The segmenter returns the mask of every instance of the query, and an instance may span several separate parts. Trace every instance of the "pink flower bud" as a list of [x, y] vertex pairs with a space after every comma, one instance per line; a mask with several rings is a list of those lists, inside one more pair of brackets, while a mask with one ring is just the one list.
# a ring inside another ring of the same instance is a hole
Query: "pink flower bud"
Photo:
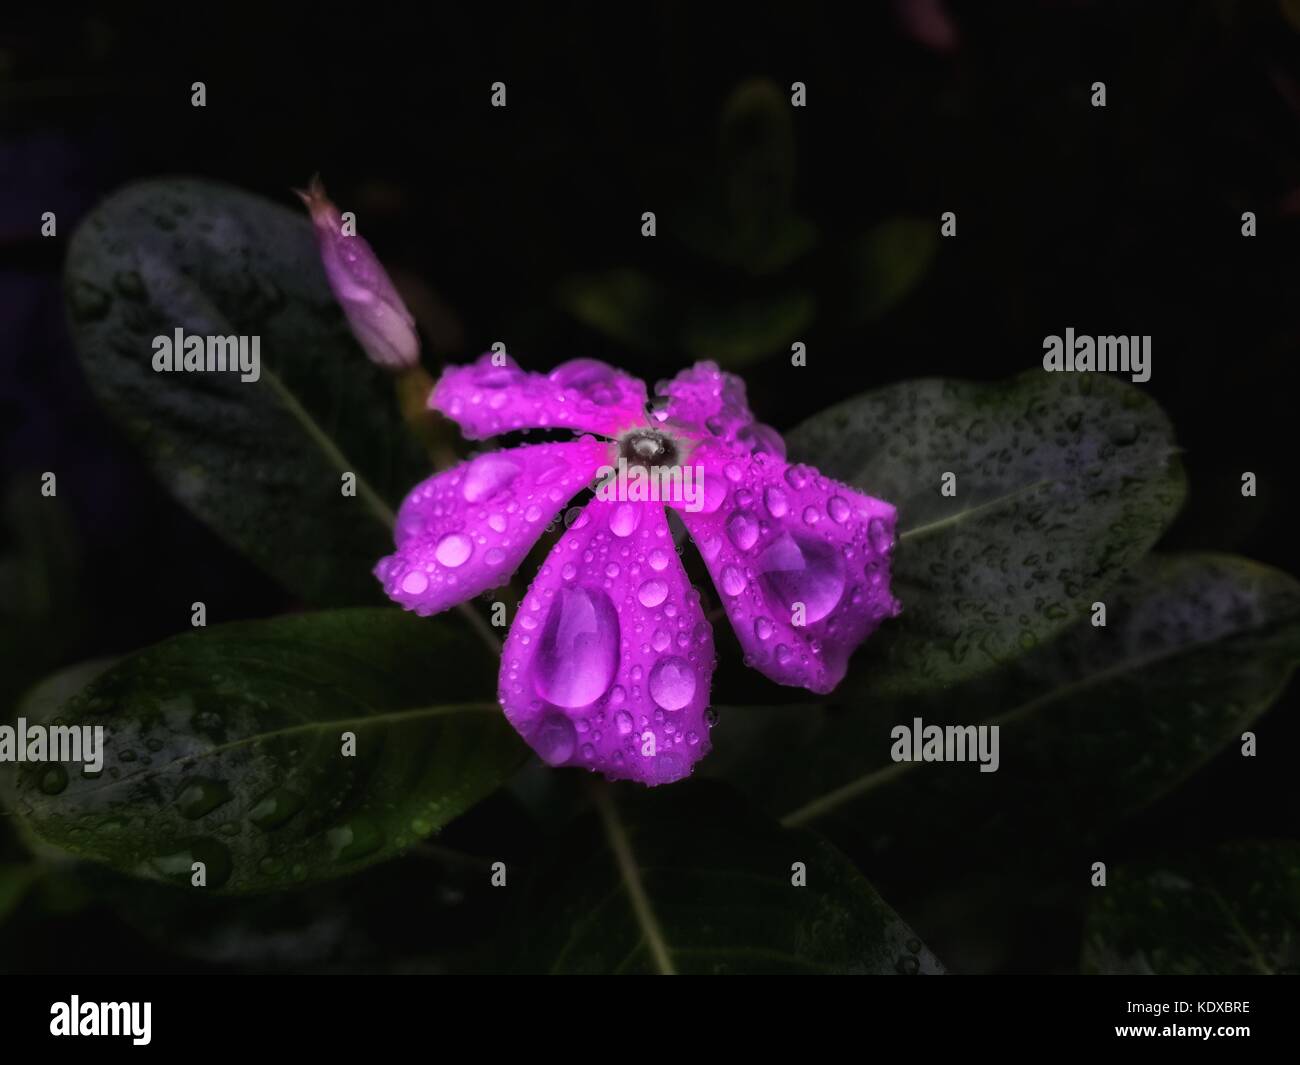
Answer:
[[313, 178], [307, 190], [297, 192], [310, 211], [322, 261], [331, 289], [342, 307], [355, 337], [373, 362], [393, 371], [409, 369], [418, 363], [419, 343], [412, 317], [368, 243], [359, 235], [343, 233], [343, 220], [337, 208], [327, 197], [318, 176]]

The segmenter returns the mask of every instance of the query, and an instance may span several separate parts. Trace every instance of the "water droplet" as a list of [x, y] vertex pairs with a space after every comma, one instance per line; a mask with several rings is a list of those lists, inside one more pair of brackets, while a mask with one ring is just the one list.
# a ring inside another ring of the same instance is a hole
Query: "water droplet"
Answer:
[[652, 637], [651, 644], [653, 648], [656, 652], [662, 652], [667, 649], [671, 642], [671, 638], [667, 631], [661, 629], [657, 629]]
[[668, 596], [668, 587], [665, 581], [658, 579], [649, 579], [643, 583], [638, 590], [637, 597], [642, 606], [649, 608], [659, 606]]
[[754, 623], [754, 629], [756, 637], [760, 640], [765, 640], [769, 639], [773, 631], [773, 626], [771, 621], [765, 617], [758, 617]]
[[609, 522], [610, 530], [619, 537], [626, 537], [631, 535], [639, 524], [642, 508], [631, 503], [623, 502], [617, 504], [610, 513]]
[[785, 472], [785, 481], [794, 489], [799, 490], [803, 489], [807, 483], [808, 477], [806, 472], [802, 466], [791, 466]]
[[46, 795], [58, 795], [66, 788], [68, 781], [67, 772], [61, 765], [52, 764], [40, 775], [38, 788]]
[[655, 548], [649, 553], [647, 561], [651, 568], [658, 572], [662, 572], [669, 564], [670, 556], [668, 552], [661, 548]]
[[788, 511], [788, 504], [785, 493], [777, 486], [770, 486], [764, 490], [764, 505], [773, 518], [782, 518]]
[[590, 705], [610, 687], [617, 663], [620, 631], [617, 613], [610, 599], [602, 590], [579, 587], [559, 588], [551, 606], [538, 648], [535, 664], [535, 685], [538, 694], [556, 706], [575, 708]]
[[609, 405], [618, 401], [617, 373], [612, 367], [594, 359], [579, 358], [565, 362], [550, 372], [549, 379], [564, 389], [576, 391], [586, 399], [601, 405]]
[[697, 474], [703, 485], [703, 501], [700, 513], [714, 513], [720, 508], [726, 498], [728, 489], [725, 480], [713, 471], [706, 473], [701, 468], [697, 467]]
[[329, 830], [326, 835], [334, 861], [345, 862], [356, 860], [372, 853], [381, 847], [385, 839], [383, 831], [379, 825], [364, 815], [355, 815], [346, 822]]
[[793, 653], [790, 647], [784, 644], [777, 644], [775, 651], [776, 659], [782, 665], [788, 664], [793, 657]]
[[654, 768], [656, 781], [661, 784], [674, 782], [689, 774], [691, 765], [680, 755], [672, 751], [662, 750], [654, 760]]
[[792, 609], [795, 602], [802, 602], [805, 607], [805, 620], [809, 625], [831, 614], [845, 591], [841, 558], [833, 546], [825, 542], [783, 534], [768, 545], [757, 559], [757, 567], [770, 589], [787, 609]]
[[525, 512], [524, 517], [528, 522], [533, 523], [539, 520], [542, 514], [541, 508], [534, 504], [529, 506]]
[[227, 784], [221, 781], [204, 778], [195, 778], [183, 783], [176, 796], [176, 804], [183, 817], [190, 819], [197, 819], [216, 809], [231, 799], [232, 795]]
[[893, 541], [889, 531], [882, 519], [878, 518], [872, 518], [868, 525], [868, 539], [873, 550], [880, 554], [888, 553], [891, 549]]
[[306, 805], [303, 797], [297, 793], [283, 788], [277, 788], [258, 801], [249, 812], [249, 819], [260, 829], [269, 831], [286, 822]]
[[820, 519], [820, 513], [816, 507], [810, 505], [804, 509], [802, 516], [804, 523], [810, 526], [815, 525]]
[[722, 590], [729, 596], [737, 596], [744, 590], [746, 582], [743, 574], [736, 566], [726, 566], [721, 575]]
[[425, 591], [429, 582], [426, 574], [419, 570], [413, 570], [403, 577], [401, 584], [401, 591], [406, 594], [413, 595], [419, 595]]
[[759, 532], [758, 524], [752, 513], [745, 511], [737, 511], [731, 515], [727, 522], [727, 531], [729, 537], [738, 549], [746, 551], [753, 547], [758, 538]]
[[728, 480], [737, 483], [743, 479], [744, 471], [742, 467], [736, 463], [728, 463], [724, 468], [724, 473]]
[[576, 731], [572, 722], [564, 715], [553, 713], [545, 717], [533, 737], [532, 745], [542, 759], [550, 765], [555, 766], [565, 764], [572, 758], [576, 745]]
[[169, 880], [189, 886], [194, 872], [192, 863], [199, 862], [204, 864], [207, 888], [221, 887], [229, 878], [233, 865], [229, 848], [218, 840], [206, 837], [202, 837], [181, 843], [177, 850], [150, 858], [147, 863], [157, 874]]
[[846, 501], [838, 495], [830, 499], [827, 505], [827, 511], [832, 520], [838, 524], [842, 524], [848, 520], [851, 514], [851, 509]]
[[631, 715], [625, 711], [618, 711], [615, 716], [615, 723], [617, 730], [620, 735], [627, 735], [632, 731], [633, 723]]
[[435, 550], [435, 559], [442, 565], [449, 568], [456, 568], [462, 565], [470, 556], [473, 550], [473, 544], [469, 537], [461, 533], [448, 533], [439, 541]]
[[473, 503], [491, 498], [501, 493], [511, 485], [520, 473], [520, 466], [502, 454], [487, 454], [475, 459], [468, 468], [462, 488], [462, 493], [466, 501]]

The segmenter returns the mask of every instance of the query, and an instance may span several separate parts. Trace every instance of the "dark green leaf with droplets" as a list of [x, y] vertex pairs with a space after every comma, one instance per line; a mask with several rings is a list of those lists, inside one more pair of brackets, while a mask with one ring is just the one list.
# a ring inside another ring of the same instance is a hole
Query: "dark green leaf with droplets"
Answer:
[[1108, 869], [1106, 886], [1093, 889], [1084, 935], [1083, 968], [1089, 973], [1185, 975], [1220, 974], [1239, 975], [1300, 974], [1300, 845], [1292, 841], [1232, 843], [1207, 854]]
[[[102, 404], [122, 424], [163, 483], [179, 501], [298, 596], [329, 606], [380, 600], [371, 570], [392, 543], [366, 489], [389, 507], [430, 470], [401, 424], [388, 375], [371, 364], [353, 339], [327, 284], [306, 215], [229, 187], [193, 180], [155, 180], [127, 186], [90, 213], [72, 238], [66, 269], [66, 295], [73, 334], [88, 381]], [[154, 372], [154, 337], [171, 337], [178, 326], [188, 335], [260, 335], [261, 380], [244, 383], [232, 372]], [[342, 494], [344, 472], [356, 473], [359, 484], [355, 498]]]
[[[1277, 570], [1232, 555], [1151, 555], [1107, 594], [1107, 625], [1095, 628], [1088, 620], [998, 674], [947, 693], [842, 707], [812, 722], [806, 708], [736, 709], [722, 715], [713, 737], [721, 759], [714, 767], [760, 798], [767, 810], [815, 825], [839, 841], [857, 841], [878, 852], [887, 847], [1013, 848], [1028, 836], [1041, 847], [1076, 843], [1165, 794], [1226, 748], [1240, 745], [1242, 733], [1279, 697], [1300, 660], [1300, 582]], [[1000, 724], [999, 770], [983, 774], [976, 763], [893, 763], [891, 730], [919, 717], [925, 725]]]
[[[209, 891], [254, 892], [280, 889], [340, 875], [390, 857], [449, 822], [494, 790], [524, 759], [527, 751], [493, 702], [481, 701], [493, 689], [497, 663], [471, 633], [451, 619], [426, 620], [389, 609], [355, 609], [233, 624], [173, 638], [119, 662], [61, 708], [57, 721], [105, 728], [104, 771], [91, 777], [78, 766], [21, 765], [10, 805], [33, 835], [85, 859], [101, 861], [129, 874], [190, 885], [192, 861], [205, 862]], [[356, 734], [356, 757], [342, 756], [344, 731]]]
[[[695, 780], [656, 789], [614, 788], [611, 796], [673, 970], [680, 973], [940, 973], [943, 967], [844, 856], [813, 833], [782, 829], [745, 804], [730, 789], [715, 782]], [[610, 974], [658, 972], [644, 929], [636, 918], [627, 885], [596, 816], [580, 819], [549, 850], [544, 864], [522, 888], [502, 946], [503, 965], [522, 972]], [[792, 867], [798, 861], [806, 866], [806, 886], [794, 886]]]
[[[1148, 551], [1175, 514], [1183, 499], [1184, 481], [1169, 422], [1160, 408], [1139, 389], [1104, 374], [1051, 374], [1036, 369], [1000, 385], [934, 379], [906, 382], [850, 399], [805, 422], [788, 437], [791, 456], [898, 507], [900, 537], [893, 568], [893, 587], [903, 615], [884, 624], [856, 657], [853, 671], [874, 693], [915, 691], [951, 685], [1011, 660], [1057, 634], [1085, 613], [1115, 579]], [[942, 475], [956, 474], [956, 497], [940, 495]]]

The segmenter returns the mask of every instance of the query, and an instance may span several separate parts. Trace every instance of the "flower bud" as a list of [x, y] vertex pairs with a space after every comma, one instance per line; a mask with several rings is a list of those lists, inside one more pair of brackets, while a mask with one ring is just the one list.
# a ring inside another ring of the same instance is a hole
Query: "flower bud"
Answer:
[[327, 196], [318, 177], [313, 177], [308, 189], [298, 193], [310, 212], [322, 261], [331, 289], [342, 307], [354, 335], [372, 362], [394, 371], [408, 369], [418, 364], [419, 344], [413, 319], [368, 243], [358, 235], [344, 235], [341, 214]]

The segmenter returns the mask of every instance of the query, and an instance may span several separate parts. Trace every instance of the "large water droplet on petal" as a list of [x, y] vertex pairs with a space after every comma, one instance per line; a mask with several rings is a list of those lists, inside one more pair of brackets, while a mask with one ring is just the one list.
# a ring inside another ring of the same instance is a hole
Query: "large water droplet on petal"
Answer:
[[425, 573], [419, 570], [414, 570], [405, 575], [401, 583], [401, 591], [406, 594], [413, 595], [421, 595], [428, 586], [428, 579]]
[[626, 537], [631, 535], [638, 526], [642, 508], [629, 502], [617, 503], [610, 513], [609, 520], [610, 530], [619, 537]]
[[722, 590], [729, 596], [737, 596], [744, 590], [746, 582], [743, 574], [736, 566], [726, 566], [722, 572], [721, 577]]
[[617, 372], [608, 365], [592, 359], [574, 359], [562, 364], [550, 372], [549, 379], [564, 389], [576, 391], [584, 397], [598, 404], [607, 405], [618, 401]]
[[827, 616], [839, 602], [844, 590], [842, 562], [834, 546], [821, 541], [784, 534], [771, 542], [758, 557], [756, 565], [768, 587], [788, 610], [797, 602], [804, 603], [806, 623], [813, 623]]
[[572, 722], [564, 715], [552, 713], [543, 720], [533, 737], [532, 745], [542, 759], [552, 766], [564, 764], [572, 757], [576, 744], [576, 731]]
[[450, 533], [442, 537], [438, 543], [434, 553], [437, 561], [442, 565], [448, 568], [456, 568], [462, 565], [470, 556], [473, 550], [473, 545], [469, 537], [461, 533]]
[[685, 659], [675, 656], [670, 656], [659, 661], [651, 670], [648, 685], [650, 694], [657, 705], [668, 711], [676, 711], [687, 705], [695, 695], [696, 681], [695, 673]]
[[758, 524], [752, 513], [745, 511], [737, 511], [731, 515], [727, 522], [727, 531], [729, 537], [738, 549], [745, 551], [753, 547], [758, 538], [759, 532]]
[[788, 504], [785, 493], [777, 486], [768, 486], [764, 492], [764, 503], [771, 516], [775, 518], [783, 517], [788, 511]]
[[472, 503], [491, 498], [508, 488], [520, 473], [519, 465], [503, 455], [489, 454], [479, 457], [471, 463], [466, 473], [462, 491], [465, 500]]
[[535, 688], [541, 697], [559, 707], [576, 708], [590, 705], [610, 687], [617, 666], [620, 631], [617, 613], [608, 596], [599, 589], [574, 587], [558, 589], [542, 633], [535, 663]]
[[884, 522], [879, 518], [872, 518], [868, 525], [868, 536], [871, 546], [877, 553], [884, 554], [891, 550], [893, 541], [891, 535]]
[[716, 469], [704, 470], [700, 467], [696, 467], [697, 477], [703, 485], [701, 513], [712, 513], [718, 510], [726, 498], [728, 487], [724, 477], [720, 475]]
[[851, 512], [848, 504], [842, 497], [836, 496], [828, 500], [827, 511], [831, 518], [838, 524], [843, 524], [849, 517]]
[[649, 579], [642, 584], [638, 590], [637, 597], [642, 606], [649, 608], [657, 607], [666, 599], [668, 592], [668, 587], [665, 581], [658, 579]]

